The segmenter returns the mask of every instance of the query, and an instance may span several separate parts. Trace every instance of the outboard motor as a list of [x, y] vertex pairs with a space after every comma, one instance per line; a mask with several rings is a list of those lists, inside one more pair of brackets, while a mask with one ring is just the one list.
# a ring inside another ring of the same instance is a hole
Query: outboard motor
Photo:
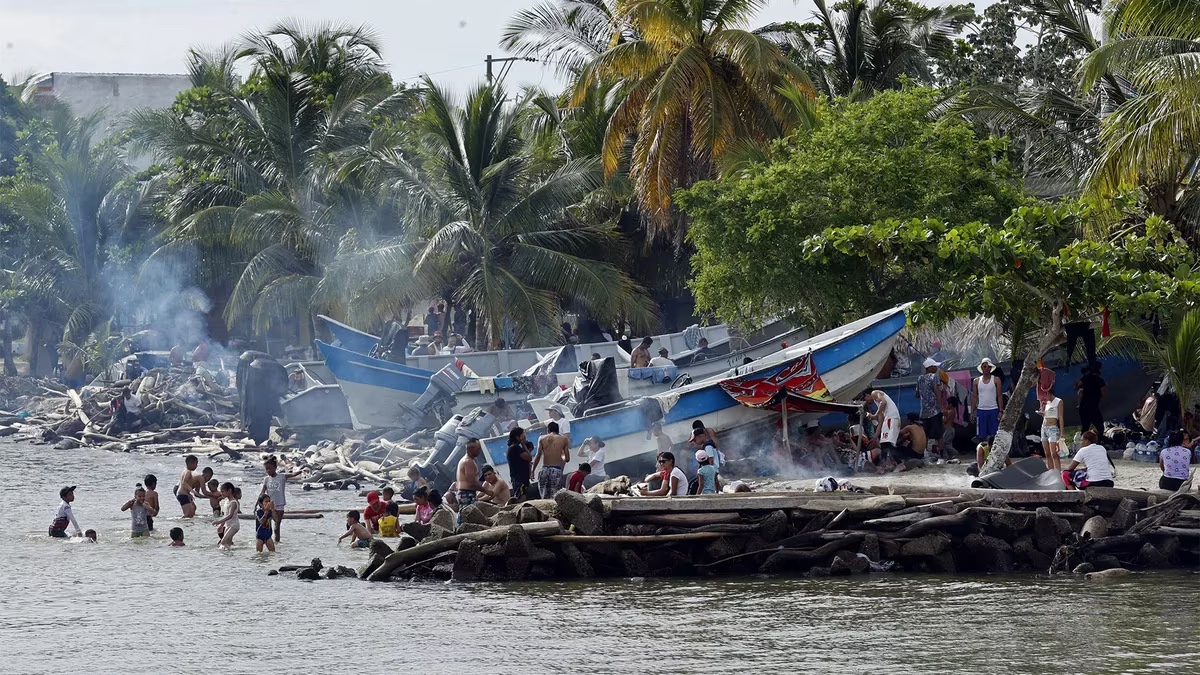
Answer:
[[492, 425], [494, 417], [481, 408], [477, 408], [465, 416], [455, 415], [435, 432], [435, 445], [434, 450], [426, 461], [418, 466], [422, 476], [440, 491], [445, 491], [454, 480], [456, 475], [457, 464], [465, 452], [466, 442], [472, 438], [483, 438]]
[[243, 426], [256, 444], [260, 444], [269, 438], [271, 422], [275, 416], [281, 414], [280, 400], [287, 390], [288, 380], [286, 369], [273, 358], [267, 356], [253, 359], [245, 368], [245, 374], [239, 376], [239, 393]]
[[270, 355], [264, 352], [252, 350], [247, 350], [240, 355], [237, 366], [234, 384], [239, 393], [239, 403], [241, 407], [245, 406], [244, 390], [247, 379], [247, 375], [250, 365], [255, 359], [262, 358], [272, 359]]
[[400, 403], [399, 427], [408, 430], [426, 427], [425, 421], [429, 414], [440, 401], [446, 400], [453, 401], [455, 393], [460, 392], [467, 379], [454, 364], [448, 364], [431, 376], [425, 392], [412, 404]]

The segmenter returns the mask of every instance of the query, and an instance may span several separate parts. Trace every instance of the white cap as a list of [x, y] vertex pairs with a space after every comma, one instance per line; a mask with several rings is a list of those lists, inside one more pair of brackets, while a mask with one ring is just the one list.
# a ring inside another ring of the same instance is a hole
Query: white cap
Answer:
[[704, 449], [696, 451], [695, 458], [697, 462], [703, 462], [708, 461], [709, 457], [707, 453]]
[[923, 367], [927, 368], [932, 367], [940, 367], [941, 363], [937, 361], [931, 357], [925, 359], [923, 363]]

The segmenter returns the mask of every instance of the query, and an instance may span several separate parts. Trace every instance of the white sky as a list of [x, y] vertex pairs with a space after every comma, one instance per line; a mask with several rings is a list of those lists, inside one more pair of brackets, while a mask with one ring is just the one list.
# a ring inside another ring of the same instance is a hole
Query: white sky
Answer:
[[[411, 79], [428, 72], [438, 81], [459, 89], [483, 79], [485, 54], [504, 55], [498, 44], [505, 24], [516, 11], [534, 4], [533, 0], [0, 0], [0, 72], [11, 84], [37, 72], [62, 71], [149, 73], [182, 73], [188, 47], [221, 45], [252, 29], [265, 29], [284, 17], [310, 22], [335, 21], [370, 24], [380, 33], [384, 55], [395, 79]], [[752, 20], [755, 26], [777, 21], [806, 20], [813, 10], [810, 0], [774, 0]], [[509, 77], [509, 83], [555, 85], [554, 76], [537, 64], [516, 63]], [[990, 0], [975, 0], [978, 7], [989, 5]], [[931, 4], [948, 4], [947, 0], [934, 0]]]

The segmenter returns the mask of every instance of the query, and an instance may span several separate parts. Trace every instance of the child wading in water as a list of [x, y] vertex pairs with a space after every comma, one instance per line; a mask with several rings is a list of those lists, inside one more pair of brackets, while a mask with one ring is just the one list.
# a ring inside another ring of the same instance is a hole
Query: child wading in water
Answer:
[[239, 518], [240, 506], [238, 499], [239, 489], [229, 482], [225, 482], [220, 487], [223, 498], [224, 512], [222, 517], [214, 521], [213, 525], [218, 527], [218, 534], [221, 538], [217, 547], [226, 551], [231, 547], [234, 536], [240, 528]]
[[368, 530], [360, 521], [360, 513], [356, 510], [352, 510], [347, 513], [347, 531], [337, 539], [338, 546], [342, 540], [348, 538], [352, 538], [351, 548], [365, 548], [369, 547], [372, 535]]
[[256, 552], [262, 552], [264, 546], [271, 552], [275, 552], [275, 544], [272, 538], [272, 527], [275, 516], [275, 508], [271, 497], [268, 493], [259, 496], [255, 514], [256, 522]]
[[183, 529], [179, 527], [175, 527], [168, 532], [171, 540], [170, 547], [185, 547], [184, 538], [184, 533]]
[[121, 511], [131, 511], [131, 537], [136, 538], [150, 536], [149, 520], [158, 512], [146, 500], [146, 491], [140, 483], [135, 488], [134, 497], [122, 506]]

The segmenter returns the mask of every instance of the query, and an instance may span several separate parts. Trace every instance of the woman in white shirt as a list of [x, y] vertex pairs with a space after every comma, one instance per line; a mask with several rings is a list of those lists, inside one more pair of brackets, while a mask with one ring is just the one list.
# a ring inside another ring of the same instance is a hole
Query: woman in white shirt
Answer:
[[1045, 462], [1048, 468], [1052, 470], [1061, 470], [1059, 455], [1059, 441], [1063, 438], [1062, 400], [1052, 395], [1050, 400], [1046, 401], [1042, 410], [1043, 418], [1043, 423], [1041, 431], [1041, 438]]
[[1082, 434], [1082, 444], [1067, 469], [1061, 473], [1067, 490], [1095, 487], [1114, 487], [1115, 468], [1109, 459], [1105, 447], [1099, 444], [1096, 434], [1089, 429]]
[[675, 458], [673, 452], [660, 452], [657, 461], [659, 472], [647, 477], [648, 480], [653, 478], [662, 477], [662, 484], [658, 489], [646, 492], [644, 496], [686, 496], [688, 492], [688, 479], [685, 473], [675, 465]]

